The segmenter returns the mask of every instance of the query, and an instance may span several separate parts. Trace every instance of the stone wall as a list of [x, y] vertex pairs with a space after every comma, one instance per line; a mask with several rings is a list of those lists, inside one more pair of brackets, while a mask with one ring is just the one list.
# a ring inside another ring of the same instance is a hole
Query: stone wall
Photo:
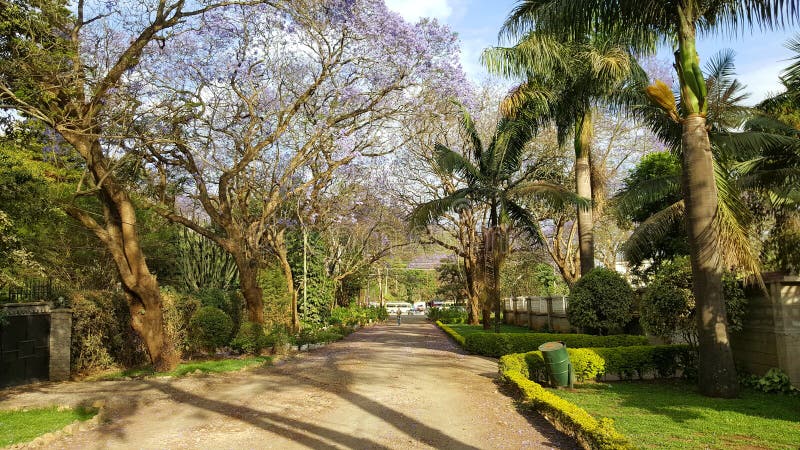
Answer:
[[63, 381], [70, 379], [70, 352], [72, 321], [72, 309], [56, 309], [51, 311], [50, 348], [49, 373], [51, 381]]
[[800, 388], [800, 277], [771, 274], [764, 274], [768, 295], [757, 288], [750, 289], [748, 293], [748, 304], [742, 331], [732, 334], [732, 345], [737, 363], [751, 374], [762, 375], [771, 368], [778, 368], [787, 373], [795, 386]]

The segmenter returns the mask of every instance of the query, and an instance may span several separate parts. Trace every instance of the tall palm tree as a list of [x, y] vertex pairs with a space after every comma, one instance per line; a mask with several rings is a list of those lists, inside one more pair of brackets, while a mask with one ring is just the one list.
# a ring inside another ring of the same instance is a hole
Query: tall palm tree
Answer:
[[[523, 107], [537, 111], [536, 120], [556, 123], [559, 144], [563, 145], [567, 138], [572, 134], [575, 154], [575, 183], [577, 195], [593, 200], [605, 190], [599, 188], [600, 178], [592, 176], [593, 108], [598, 101], [617, 105], [623, 97], [619, 95], [632, 85], [644, 87], [648, 77], [628, 51], [625, 42], [615, 38], [596, 34], [570, 39], [565, 34], [539, 24], [532, 29], [525, 27], [514, 27], [507, 24], [501, 32], [518, 41], [511, 47], [498, 47], [487, 49], [483, 55], [483, 61], [490, 72], [518, 79], [526, 79], [511, 94], [504, 104], [507, 115]], [[593, 229], [600, 202], [595, 202], [593, 208], [577, 208], [581, 275], [594, 268], [594, 244]]]
[[683, 187], [693, 275], [693, 291], [698, 302], [699, 340], [699, 385], [702, 393], [709, 396], [734, 397], [738, 395], [738, 384], [728, 332], [721, 280], [723, 266], [718, 245], [718, 194], [714, 179], [715, 170], [707, 128], [708, 88], [700, 70], [700, 63], [696, 48], [697, 32], [710, 32], [719, 28], [730, 31], [755, 27], [777, 27], [796, 21], [800, 12], [796, 1], [784, 0], [620, 0], [610, 3], [606, 0], [522, 0], [513, 12], [510, 20], [516, 28], [539, 22], [552, 24], [571, 36], [583, 36], [590, 32], [623, 33], [641, 48], [650, 47], [658, 38], [675, 46], [675, 64], [680, 90], [681, 108], [679, 112], [669, 89], [653, 88], [651, 92], [667, 113], [681, 124]]
[[525, 165], [526, 144], [534, 137], [536, 129], [530, 114], [521, 114], [514, 118], [504, 118], [499, 121], [490, 142], [484, 146], [471, 115], [462, 107], [461, 125], [468, 139], [468, 150], [463, 153], [449, 148], [441, 144], [436, 145], [436, 163], [442, 172], [456, 174], [465, 181], [465, 186], [445, 196], [417, 205], [408, 217], [409, 223], [415, 227], [423, 227], [441, 217], [466, 207], [481, 205], [487, 209], [488, 215], [483, 226], [483, 244], [481, 250], [481, 269], [483, 294], [483, 327], [488, 330], [490, 323], [491, 306], [500, 306], [500, 269], [509, 249], [508, 237], [513, 228], [520, 230], [530, 238], [537, 241], [541, 235], [537, 220], [518, 202], [522, 198], [540, 201], [559, 206], [571, 201], [588, 208], [588, 201], [581, 199], [564, 187], [532, 176], [536, 169]]
[[[721, 257], [725, 267], [734, 267], [760, 280], [760, 266], [757, 255], [751, 244], [750, 228], [753, 218], [742, 201], [741, 161], [757, 155], [776, 137], [766, 133], [747, 131], [736, 131], [751, 114], [750, 109], [741, 105], [747, 97], [744, 88], [734, 76], [734, 53], [729, 50], [719, 52], [706, 63], [704, 80], [708, 89], [708, 109], [706, 117], [715, 168], [714, 180], [718, 193], [718, 216], [715, 225]], [[661, 211], [654, 214], [637, 227], [624, 246], [623, 250], [629, 260], [642, 260], [653, 243], [668, 238], [665, 234], [674, 230], [673, 225], [685, 221], [686, 206], [682, 194], [682, 173], [675, 176], [662, 177], [627, 187], [615, 197], [615, 207], [623, 213], [645, 203], [670, 197], [679, 199]], [[682, 126], [664, 115], [660, 107], [654, 104], [646, 104], [647, 99], [641, 94], [640, 104], [634, 108], [636, 112], [670, 148], [673, 154], [680, 156], [682, 151]]]

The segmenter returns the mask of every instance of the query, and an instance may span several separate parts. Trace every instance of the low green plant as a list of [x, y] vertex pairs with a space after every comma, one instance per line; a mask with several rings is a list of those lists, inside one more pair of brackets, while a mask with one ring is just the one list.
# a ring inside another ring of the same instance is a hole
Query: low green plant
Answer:
[[529, 379], [528, 374], [528, 367], [523, 354], [512, 354], [500, 357], [499, 368], [501, 378], [516, 388], [522, 397], [523, 405], [537, 411], [560, 430], [576, 439], [584, 448], [606, 450], [625, 450], [635, 448], [625, 436], [616, 431], [613, 420], [606, 418], [596, 419], [585, 410], [547, 390], [539, 384]]
[[273, 357], [265, 356], [250, 356], [252, 357], [218, 359], [202, 361], [191, 361], [180, 363], [174, 370], [167, 372], [155, 372], [151, 366], [128, 369], [94, 378], [91, 380], [114, 380], [124, 378], [141, 378], [153, 376], [158, 377], [179, 377], [199, 372], [204, 373], [221, 373], [240, 370], [245, 368], [258, 366], [271, 363]]
[[237, 334], [231, 342], [231, 347], [238, 352], [246, 354], [260, 354], [265, 348], [269, 346], [268, 339], [261, 324], [253, 322], [243, 322]]
[[214, 352], [219, 348], [228, 344], [230, 341], [233, 328], [233, 322], [230, 317], [221, 310], [211, 306], [207, 306], [199, 309], [191, 318], [189, 323], [190, 341], [195, 348], [208, 352]]
[[774, 393], [795, 394], [800, 393], [800, 390], [792, 386], [789, 376], [784, 372], [777, 368], [772, 368], [767, 371], [765, 375], [761, 377], [754, 375], [745, 376], [741, 381], [741, 385], [766, 393]]
[[606, 268], [598, 267], [583, 275], [571, 289], [567, 311], [569, 322], [573, 325], [590, 332], [598, 331], [602, 335], [621, 331], [631, 319], [635, 294], [627, 281], [618, 272]]
[[570, 348], [605, 347], [618, 347], [647, 345], [648, 342], [646, 336], [620, 335], [600, 336], [581, 334], [520, 333], [502, 333], [481, 332], [466, 335], [464, 347], [469, 351], [478, 355], [497, 357], [513, 353], [523, 353], [535, 350], [544, 343], [552, 341], [562, 341]]
[[330, 343], [341, 339], [345, 336], [341, 328], [335, 327], [329, 327], [327, 328], [315, 326], [311, 324], [306, 324], [295, 338], [296, 345], [300, 346], [309, 344]]

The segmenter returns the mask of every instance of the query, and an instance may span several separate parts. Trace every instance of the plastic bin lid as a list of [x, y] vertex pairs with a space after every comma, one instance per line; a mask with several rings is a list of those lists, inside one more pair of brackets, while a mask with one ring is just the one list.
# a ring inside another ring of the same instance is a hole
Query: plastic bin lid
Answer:
[[557, 342], [553, 341], [554, 342], [547, 342], [539, 346], [538, 349], [540, 351], [553, 351], [561, 349], [562, 348], [566, 346], [561, 342]]

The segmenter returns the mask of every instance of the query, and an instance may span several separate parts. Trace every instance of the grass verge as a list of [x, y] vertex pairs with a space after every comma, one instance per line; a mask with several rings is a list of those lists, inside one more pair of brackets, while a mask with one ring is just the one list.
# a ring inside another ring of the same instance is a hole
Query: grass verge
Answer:
[[797, 449], [800, 442], [800, 397], [743, 391], [739, 399], [721, 399], [704, 397], [698, 393], [695, 386], [679, 380], [661, 380], [650, 382], [622, 382], [580, 385], [574, 392], [557, 391], [557, 395], [592, 413], [596, 417], [608, 417], [613, 419], [617, 429], [642, 448], [675, 449], [762, 449]]
[[[466, 336], [477, 333], [482, 333], [487, 332], [494, 333], [494, 324], [491, 329], [487, 331], [483, 329], [482, 325], [452, 324], [447, 325], [462, 336], [466, 338]], [[532, 331], [527, 328], [518, 326], [502, 324], [500, 324], [500, 333], [531, 333]]]
[[272, 362], [272, 357], [266, 356], [258, 356], [243, 358], [185, 362], [178, 365], [174, 370], [167, 372], [155, 372], [152, 367], [147, 367], [130, 369], [101, 376], [96, 379], [103, 380], [113, 380], [127, 377], [134, 378], [138, 378], [150, 376], [162, 377], [167, 376], [180, 377], [198, 371], [205, 373], [219, 373], [235, 371], [250, 367], [258, 366], [268, 364]]
[[6, 411], [0, 411], [0, 447], [8, 446], [19, 443], [27, 442], [43, 434], [59, 430], [76, 421], [84, 421], [92, 418], [98, 412], [93, 409], [81, 408], [60, 410], [56, 407], [39, 409]]
[[564, 399], [537, 383], [529, 379], [528, 367], [523, 354], [511, 354], [500, 357], [499, 368], [501, 377], [519, 392], [523, 405], [538, 412], [559, 430], [577, 440], [583, 448], [605, 450], [626, 450], [635, 448], [624, 435], [618, 432], [612, 419], [605, 417], [597, 418], [590, 414], [584, 409]]

